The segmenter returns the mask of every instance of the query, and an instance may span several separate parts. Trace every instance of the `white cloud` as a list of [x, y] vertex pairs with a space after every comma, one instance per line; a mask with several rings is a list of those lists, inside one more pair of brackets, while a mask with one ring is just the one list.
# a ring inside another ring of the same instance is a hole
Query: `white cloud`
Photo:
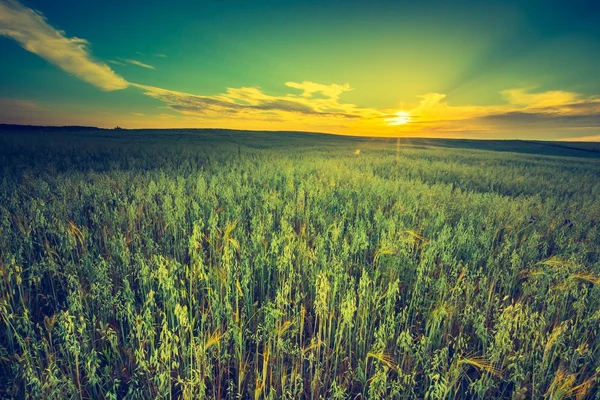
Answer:
[[56, 29], [49, 25], [46, 19], [42, 14], [24, 6], [15, 0], [0, 0], [0, 34], [13, 39], [25, 49], [56, 65], [65, 71], [105, 91], [122, 89], [128, 87], [128, 82], [113, 71], [103, 62], [93, 59], [88, 48], [89, 43], [84, 39], [73, 37], [66, 37], [64, 32]]
[[139, 61], [132, 59], [126, 59], [123, 61], [125, 61], [130, 64], [145, 68], [150, 69], [155, 69], [155, 67], [151, 65], [143, 63]]

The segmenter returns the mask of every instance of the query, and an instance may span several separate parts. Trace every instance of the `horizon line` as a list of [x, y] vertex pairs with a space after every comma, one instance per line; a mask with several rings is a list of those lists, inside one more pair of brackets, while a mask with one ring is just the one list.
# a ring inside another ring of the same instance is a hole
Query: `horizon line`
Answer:
[[61, 129], [76, 128], [90, 130], [119, 131], [141, 131], [145, 130], [160, 131], [178, 130], [179, 131], [189, 131], [196, 130], [211, 131], [256, 132], [285, 133], [295, 133], [319, 135], [328, 135], [341, 137], [356, 138], [387, 139], [427, 139], [450, 140], [487, 141], [501, 141], [505, 142], [509, 141], [532, 142], [591, 143], [600, 143], [600, 140], [594, 141], [586, 141], [562, 139], [531, 139], [509, 138], [470, 138], [448, 137], [418, 136], [388, 136], [366, 135], [358, 135], [330, 132], [308, 131], [284, 130], [268, 130], [246, 129], [224, 128], [208, 128], [204, 127], [188, 128], [129, 128], [118, 126], [118, 125], [113, 128], [109, 128], [87, 125], [40, 125], [18, 124], [4, 123], [0, 122], [0, 130], [10, 127], [19, 128], [33, 128], [37, 129], [44, 128]]

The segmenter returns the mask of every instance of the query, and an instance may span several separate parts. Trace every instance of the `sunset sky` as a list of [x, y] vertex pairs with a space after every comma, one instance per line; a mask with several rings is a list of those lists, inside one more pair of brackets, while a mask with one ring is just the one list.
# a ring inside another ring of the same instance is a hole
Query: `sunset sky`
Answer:
[[600, 140], [600, 1], [590, 1], [355, 1], [311, 0], [283, 1], [116, 1], [46, 0], [26, 1], [0, 0], [0, 122], [40, 125], [88, 125], [104, 127], [213, 128], [292, 130], [382, 136]]

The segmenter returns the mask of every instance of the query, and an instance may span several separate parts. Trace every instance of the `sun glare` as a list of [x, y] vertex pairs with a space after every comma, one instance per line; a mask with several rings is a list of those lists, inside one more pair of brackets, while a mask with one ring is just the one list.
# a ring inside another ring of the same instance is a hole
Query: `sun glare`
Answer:
[[388, 124], [391, 125], [403, 125], [409, 123], [411, 120], [410, 114], [408, 112], [404, 111], [399, 111], [396, 113], [396, 117], [387, 119]]

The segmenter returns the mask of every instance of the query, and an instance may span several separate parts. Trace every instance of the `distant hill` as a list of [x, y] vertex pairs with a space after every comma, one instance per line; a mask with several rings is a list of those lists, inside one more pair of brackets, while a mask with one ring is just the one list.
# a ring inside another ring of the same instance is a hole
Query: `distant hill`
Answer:
[[52, 133], [74, 138], [85, 132], [80, 138], [111, 141], [128, 140], [190, 140], [190, 142], [220, 142], [224, 141], [254, 148], [303, 147], [349, 145], [395, 148], [398, 139], [401, 147], [432, 147], [495, 151], [571, 157], [600, 158], [600, 142], [537, 141], [531, 140], [496, 140], [429, 138], [412, 138], [408, 137], [394, 138], [340, 135], [323, 133], [290, 131], [251, 131], [228, 129], [200, 128], [192, 129], [187, 128], [167, 129], [126, 129], [118, 127], [110, 129], [86, 126], [40, 126], [0, 124], [0, 134], [9, 135], [13, 133], [38, 135], [44, 133]]
[[103, 128], [88, 126], [46, 126], [30, 125], [8, 124], [0, 124], [0, 130], [21, 131], [37, 131], [35, 132], [44, 131], [89, 131], [108, 130]]

